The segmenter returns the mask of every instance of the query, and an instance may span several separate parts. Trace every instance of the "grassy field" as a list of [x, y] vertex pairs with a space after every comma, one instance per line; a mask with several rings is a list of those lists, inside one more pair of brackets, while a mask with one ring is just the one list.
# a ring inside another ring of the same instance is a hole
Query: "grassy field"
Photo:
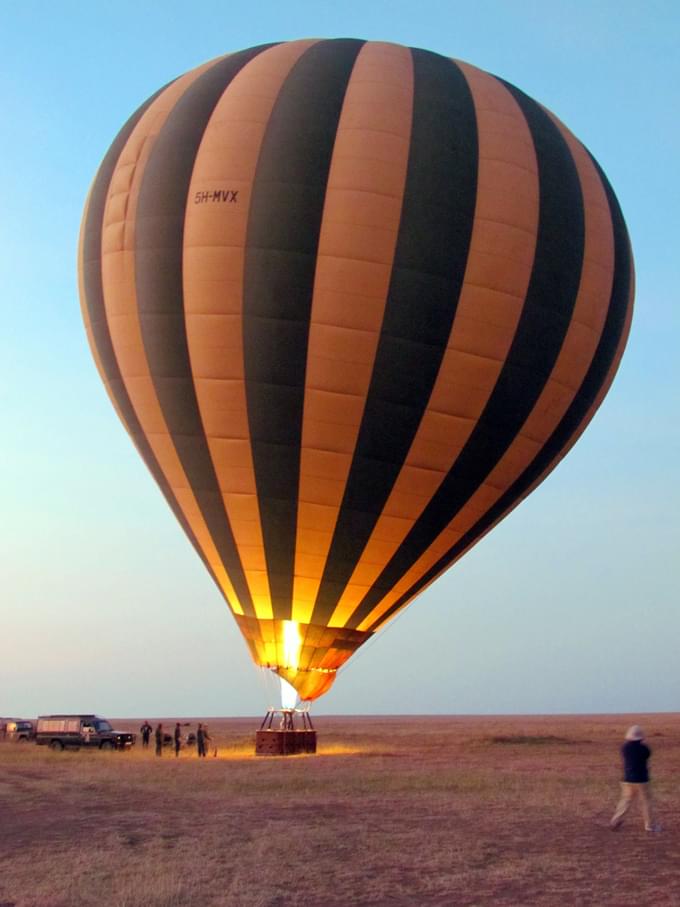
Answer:
[[[119, 907], [213, 907], [343, 907], [353, 905], [534, 905], [552, 907], [579, 905], [680, 905], [680, 714], [643, 716], [318, 718], [319, 754], [280, 758], [252, 756], [256, 719], [208, 720], [218, 756], [199, 761], [193, 751], [160, 759], [136, 746], [131, 753], [53, 752], [30, 745], [0, 745], [0, 907], [87, 907], [104, 904]], [[615, 834], [607, 826], [618, 796], [619, 746], [627, 725], [642, 723], [653, 751], [652, 768], [661, 834], [646, 834], [636, 811]], [[116, 726], [137, 729], [141, 722], [116, 721]]]

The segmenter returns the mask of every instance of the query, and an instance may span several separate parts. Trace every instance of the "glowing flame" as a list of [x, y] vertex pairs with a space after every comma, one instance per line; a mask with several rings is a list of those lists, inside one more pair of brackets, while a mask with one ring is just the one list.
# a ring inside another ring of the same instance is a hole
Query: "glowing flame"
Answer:
[[[283, 662], [282, 667], [294, 670], [298, 670], [302, 643], [302, 639], [300, 633], [299, 622], [286, 619], [283, 623]], [[281, 676], [281, 694], [282, 708], [295, 708], [298, 694], [294, 687]]]
[[290, 684], [282, 677], [280, 677], [281, 689], [281, 707], [285, 709], [293, 709], [296, 707], [298, 695], [294, 687]]
[[294, 669], [298, 669], [302, 641], [300, 635], [298, 622], [286, 620], [283, 623], [283, 650], [284, 662], [283, 667]]

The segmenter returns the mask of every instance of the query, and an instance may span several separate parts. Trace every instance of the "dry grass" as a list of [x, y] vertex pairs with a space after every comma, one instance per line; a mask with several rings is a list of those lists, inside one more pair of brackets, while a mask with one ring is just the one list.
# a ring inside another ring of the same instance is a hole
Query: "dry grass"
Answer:
[[[0, 746], [0, 907], [88, 907], [92, 905], [169, 907], [199, 904], [203, 907], [350, 907], [354, 905], [539, 905], [680, 905], [680, 824], [675, 820], [679, 808], [680, 718], [672, 715], [591, 717], [318, 719], [320, 755], [261, 759], [252, 755], [255, 720], [209, 720], [219, 757], [198, 761], [191, 752], [159, 759], [137, 747], [131, 754], [78, 752], [57, 754], [31, 746]], [[637, 814], [615, 835], [606, 828], [618, 794], [618, 748], [624, 728], [636, 720], [650, 731], [656, 796], [664, 830], [660, 835], [645, 834]]]

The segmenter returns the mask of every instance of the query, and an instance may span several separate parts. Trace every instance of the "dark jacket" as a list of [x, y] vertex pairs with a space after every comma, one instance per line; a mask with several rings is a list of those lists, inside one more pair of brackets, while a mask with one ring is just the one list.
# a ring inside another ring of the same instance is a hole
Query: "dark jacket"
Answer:
[[624, 781], [630, 783], [647, 783], [649, 780], [649, 774], [647, 766], [647, 762], [651, 754], [650, 749], [641, 741], [628, 741], [622, 746], [621, 750], [624, 766]]

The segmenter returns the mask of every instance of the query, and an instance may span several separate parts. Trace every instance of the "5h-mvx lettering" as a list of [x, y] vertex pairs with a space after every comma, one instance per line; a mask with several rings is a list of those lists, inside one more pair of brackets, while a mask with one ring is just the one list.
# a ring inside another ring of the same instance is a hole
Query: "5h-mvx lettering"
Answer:
[[237, 203], [239, 190], [211, 190], [209, 191], [196, 191], [194, 198], [194, 204], [200, 204], [210, 202], [218, 202]]

